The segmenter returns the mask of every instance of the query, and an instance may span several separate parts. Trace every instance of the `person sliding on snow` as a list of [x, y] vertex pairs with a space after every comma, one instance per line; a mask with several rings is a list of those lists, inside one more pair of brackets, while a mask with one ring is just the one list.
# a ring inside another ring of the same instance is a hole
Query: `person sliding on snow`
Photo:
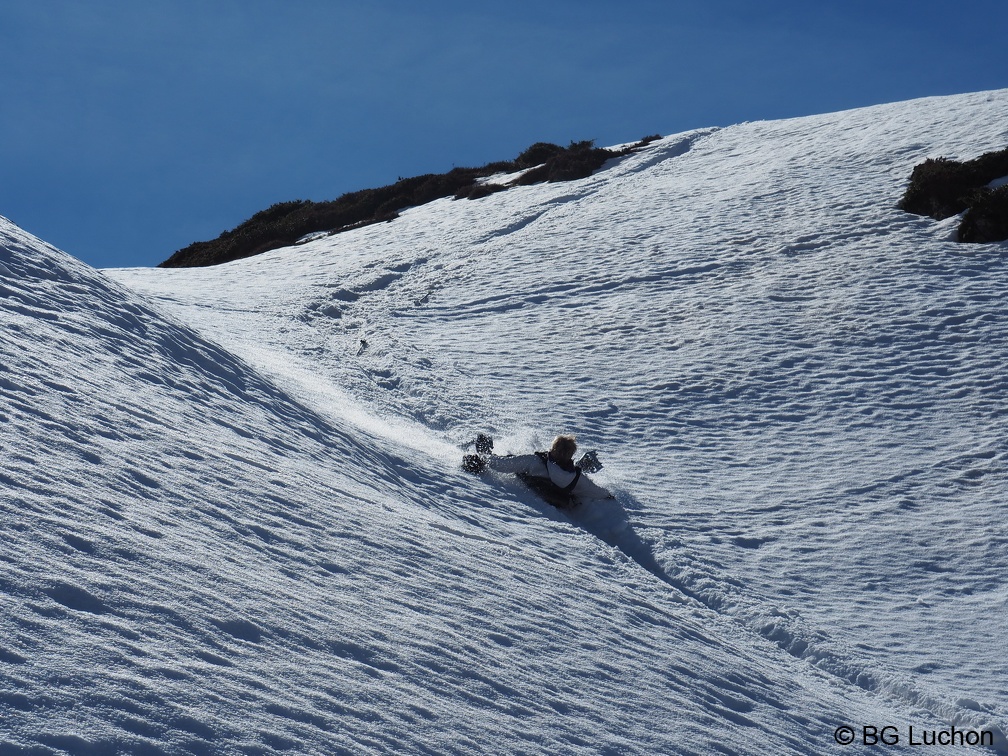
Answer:
[[482, 435], [477, 438], [476, 445], [479, 454], [466, 455], [463, 459], [463, 468], [470, 472], [479, 473], [488, 468], [499, 472], [516, 474], [525, 484], [537, 492], [548, 502], [560, 508], [571, 508], [586, 499], [598, 499], [613, 498], [612, 494], [589, 479], [585, 473], [598, 471], [602, 467], [594, 452], [590, 452], [575, 464], [573, 458], [578, 446], [572, 435], [560, 435], [555, 438], [549, 451], [536, 452], [532, 454], [500, 456], [489, 454], [493, 447], [492, 438]]

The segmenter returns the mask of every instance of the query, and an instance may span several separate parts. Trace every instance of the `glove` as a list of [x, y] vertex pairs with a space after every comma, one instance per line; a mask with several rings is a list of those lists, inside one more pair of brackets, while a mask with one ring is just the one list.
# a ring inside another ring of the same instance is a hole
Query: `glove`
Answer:
[[462, 468], [467, 472], [475, 474], [479, 474], [485, 471], [487, 464], [483, 458], [475, 454], [468, 454], [463, 456], [462, 464]]

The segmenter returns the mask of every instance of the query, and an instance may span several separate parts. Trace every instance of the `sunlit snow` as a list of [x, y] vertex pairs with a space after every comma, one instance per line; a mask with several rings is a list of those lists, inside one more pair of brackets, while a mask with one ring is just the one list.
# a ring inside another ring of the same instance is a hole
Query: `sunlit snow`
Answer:
[[[515, 188], [477, 200], [442, 200], [406, 211], [397, 219], [213, 268], [94, 270], [0, 219], [0, 751], [14, 753], [831, 753], [838, 726], [852, 726], [859, 751], [867, 728], [891, 726], [901, 739], [885, 749], [918, 751], [909, 735], [950, 729], [991, 733], [1001, 753], [1008, 724], [1008, 473], [1007, 244], [959, 245], [949, 222], [908, 215], [895, 207], [914, 165], [929, 157], [971, 158], [1008, 145], [1008, 89], [668, 136], [580, 181]], [[459, 466], [463, 446], [482, 430], [506, 453], [544, 448], [556, 432], [573, 432], [606, 463], [597, 479], [618, 497], [563, 514], [506, 478], [468, 476]]]

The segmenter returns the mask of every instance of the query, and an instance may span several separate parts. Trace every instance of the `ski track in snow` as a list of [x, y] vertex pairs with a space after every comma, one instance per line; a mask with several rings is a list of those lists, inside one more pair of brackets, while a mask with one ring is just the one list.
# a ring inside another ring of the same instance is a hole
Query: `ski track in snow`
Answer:
[[[0, 573], [0, 750], [19, 752], [415, 752], [826, 753], [838, 724], [960, 725], [1003, 732], [1005, 720], [1005, 490], [1005, 245], [960, 246], [949, 242], [949, 227], [895, 209], [912, 166], [929, 156], [970, 157], [1005, 146], [1008, 91], [915, 101], [816, 117], [705, 130], [666, 138], [578, 183], [515, 188], [474, 202], [443, 200], [404, 213], [400, 219], [210, 269], [95, 272], [4, 222], [0, 227], [0, 527], [5, 545]], [[508, 480], [472, 478], [458, 470], [459, 446], [478, 430], [492, 431], [503, 451], [539, 448], [559, 430], [573, 430], [607, 462], [600, 480], [618, 492], [617, 501], [559, 514]]]

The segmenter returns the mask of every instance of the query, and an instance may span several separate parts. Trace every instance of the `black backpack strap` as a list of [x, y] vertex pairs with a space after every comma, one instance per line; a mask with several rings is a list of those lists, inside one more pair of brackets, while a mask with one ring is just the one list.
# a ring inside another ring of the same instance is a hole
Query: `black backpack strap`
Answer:
[[[582, 472], [579, 468], [575, 468], [574, 473], [575, 476], [571, 483], [564, 487], [556, 486], [559, 490], [566, 494], [571, 494], [576, 486], [580, 478]], [[549, 478], [549, 471], [548, 467], [549, 459], [549, 452], [535, 452], [535, 454], [544, 464], [546, 468], [547, 476]]]
[[561, 489], [567, 494], [571, 494], [576, 486], [579, 480], [581, 475], [581, 470], [576, 468], [575, 472], [575, 476], [571, 483]]

